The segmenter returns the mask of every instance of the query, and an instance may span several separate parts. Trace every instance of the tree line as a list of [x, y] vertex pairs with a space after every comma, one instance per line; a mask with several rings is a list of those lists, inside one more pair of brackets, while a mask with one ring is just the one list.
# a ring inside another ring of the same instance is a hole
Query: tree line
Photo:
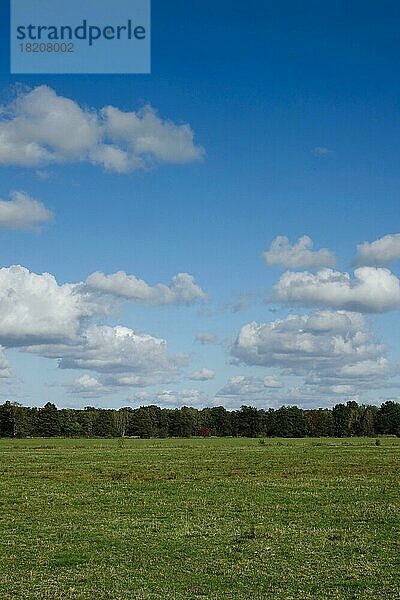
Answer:
[[0, 437], [116, 437], [133, 436], [142, 438], [159, 437], [222, 436], [257, 437], [335, 437], [389, 435], [400, 436], [400, 404], [389, 400], [379, 407], [371, 405], [360, 405], [354, 401], [336, 404], [333, 408], [303, 409], [296, 406], [283, 406], [277, 409], [259, 409], [244, 405], [238, 410], [230, 411], [221, 406], [199, 410], [191, 407], [173, 409], [161, 408], [154, 405], [137, 408], [101, 409], [88, 406], [83, 409], [59, 409], [50, 401], [40, 408], [31, 408], [7, 401], [0, 408]]

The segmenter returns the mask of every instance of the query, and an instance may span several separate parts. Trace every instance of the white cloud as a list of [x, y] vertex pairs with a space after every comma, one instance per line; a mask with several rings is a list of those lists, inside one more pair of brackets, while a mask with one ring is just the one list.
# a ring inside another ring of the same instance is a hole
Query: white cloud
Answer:
[[[321, 311], [310, 315], [291, 315], [285, 319], [261, 324], [253, 322], [242, 327], [232, 348], [232, 354], [239, 363], [269, 367], [274, 366], [282, 367], [287, 374], [305, 375], [316, 374], [320, 377], [347, 376], [346, 370], [342, 370], [350, 367], [359, 368], [361, 363], [372, 365], [374, 363], [380, 365], [386, 351], [384, 346], [375, 342], [371, 333], [367, 330], [363, 316], [357, 313]], [[369, 373], [375, 376], [376, 370]]]
[[[375, 340], [372, 334], [367, 328], [363, 315], [356, 313], [322, 311], [307, 315], [292, 315], [284, 319], [266, 323], [250, 323], [241, 328], [231, 351], [235, 361], [249, 366], [280, 367], [284, 375], [294, 375], [301, 378], [301, 384], [272, 395], [260, 392], [260, 399], [270, 398], [278, 404], [295, 404], [299, 403], [303, 406], [320, 406], [354, 398], [384, 387], [390, 388], [400, 385], [395, 379], [400, 373], [399, 365], [389, 363], [386, 354], [386, 347]], [[251, 389], [246, 395], [251, 398]]]
[[353, 311], [381, 313], [398, 308], [400, 304], [400, 280], [387, 269], [370, 267], [360, 267], [354, 271], [354, 279], [352, 280], [349, 274], [335, 271], [331, 269], [324, 269], [315, 274], [304, 272], [299, 273], [289, 272], [284, 273], [274, 288], [274, 300], [290, 304], [297, 304], [307, 306], [323, 306]]
[[217, 338], [215, 334], [210, 332], [202, 332], [204, 333], [200, 333], [195, 336], [195, 342], [202, 344], [202, 345], [211, 344], [215, 343]]
[[300, 404], [304, 407], [312, 408], [333, 405], [339, 402], [346, 402], [352, 400], [365, 403], [376, 403], [377, 391], [382, 392], [383, 389], [391, 389], [400, 387], [398, 381], [392, 379], [398, 372], [394, 373], [392, 368], [375, 376], [370, 373], [368, 376], [359, 375], [353, 378], [333, 377], [330, 379], [323, 377], [317, 377], [305, 380], [303, 384], [291, 387], [278, 399], [278, 404]]
[[204, 156], [204, 149], [194, 144], [194, 133], [188, 124], [177, 125], [170, 121], [161, 119], [150, 105], [136, 112], [122, 112], [117, 107], [108, 106], [96, 111], [82, 107], [72, 100], [58, 95], [48, 86], [43, 85], [20, 94], [15, 100], [0, 110], [0, 164], [33, 167], [55, 164], [87, 161], [93, 164], [98, 164], [109, 170], [122, 173], [141, 168], [146, 168], [158, 163], [182, 163], [199, 160]]
[[137, 406], [154, 404], [166, 408], [177, 408], [184, 406], [199, 408], [203, 407], [205, 403], [205, 399], [203, 393], [195, 389], [173, 390], [167, 389], [156, 392], [140, 391], [136, 392], [131, 396], [130, 401], [133, 404]]
[[82, 109], [73, 101], [58, 95], [50, 88], [46, 86], [40, 86], [30, 91], [19, 95], [14, 102], [2, 108], [0, 127], [0, 164], [29, 166], [33, 167], [46, 164], [85, 160], [91, 150], [99, 143], [100, 135], [99, 120], [95, 113]]
[[262, 379], [262, 382], [265, 388], [281, 388], [283, 384], [281, 382], [279, 379], [273, 376], [267, 376]]
[[[259, 397], [261, 402], [278, 405], [299, 403], [303, 406], [320, 406], [357, 397], [377, 389], [396, 387], [400, 384], [394, 378], [400, 374], [399, 366], [389, 362], [386, 356], [387, 348], [375, 340], [373, 335], [367, 328], [363, 315], [359, 313], [321, 311], [308, 315], [292, 315], [284, 319], [266, 323], [250, 323], [241, 328], [231, 351], [236, 363], [251, 366], [280, 367], [282, 374], [301, 378], [301, 384], [282, 390], [270, 389], [269, 393], [261, 389]], [[246, 397], [246, 385], [243, 386], [244, 394], [240, 395], [241, 379], [233, 388], [226, 387], [221, 397], [231, 395], [232, 406], [243, 404]], [[251, 397], [252, 386], [247, 392], [247, 398]], [[235, 405], [235, 389], [237, 389], [238, 399]], [[257, 399], [257, 386], [253, 391]]]
[[59, 285], [53, 275], [46, 273], [38, 275], [21, 266], [15, 265], [10, 267], [0, 269], [0, 343], [6, 346], [20, 346], [39, 343], [51, 343], [74, 339], [78, 332], [82, 319], [93, 315], [101, 310], [99, 304], [92, 301], [89, 295], [81, 293], [79, 285], [73, 284]]
[[11, 377], [11, 369], [7, 358], [4, 352], [4, 350], [0, 345], [0, 379], [7, 379]]
[[128, 285], [127, 290], [117, 288], [118, 280], [95, 273], [87, 279], [90, 285], [83, 283], [74, 283], [58, 284], [54, 276], [48, 273], [36, 274], [19, 265], [0, 268], [0, 344], [11, 347], [61, 343], [70, 344], [78, 339], [87, 319], [91, 317], [109, 314], [112, 307], [108, 296], [112, 291], [118, 296], [135, 298], [137, 302], [156, 304], [178, 303], [189, 304], [199, 298], [204, 298], [205, 294], [190, 275], [180, 274], [174, 277], [170, 286], [160, 285], [149, 287], [145, 282], [133, 277], [126, 276], [123, 280]]
[[137, 112], [123, 112], [111, 105], [101, 110], [104, 126], [105, 136], [110, 138], [113, 142], [128, 148], [131, 155], [140, 159], [149, 156], [160, 162], [183, 163], [198, 160], [203, 156], [203, 149], [194, 145], [194, 135], [189, 125], [185, 124], [179, 126], [170, 121], [162, 121], [151, 106], [146, 106]]
[[282, 393], [277, 395], [275, 399], [277, 406], [288, 405], [297, 405], [306, 408], [313, 408], [324, 407], [335, 404], [339, 402], [346, 402], [350, 400], [360, 401], [360, 397], [358, 393], [358, 385], [346, 385], [342, 384], [334, 385], [329, 385], [324, 382], [319, 385], [315, 384], [301, 384], [290, 387]]
[[121, 174], [126, 173], [132, 170], [143, 168], [145, 167], [145, 163], [138, 158], [134, 161], [133, 157], [130, 158], [127, 152], [113, 145], [99, 145], [90, 151], [90, 160], [93, 164], [102, 166], [105, 170], [114, 171]]
[[193, 277], [186, 273], [179, 273], [173, 277], [170, 285], [160, 284], [153, 286], [148, 285], [146, 282], [133, 275], [127, 275], [124, 271], [120, 271], [110, 275], [105, 275], [99, 271], [92, 274], [87, 278], [86, 283], [91, 289], [135, 302], [152, 305], [183, 304], [187, 305], [191, 304], [197, 300], [204, 300], [206, 296], [205, 292], [197, 285]]
[[400, 233], [395, 234], [389, 234], [370, 243], [366, 242], [357, 245], [357, 254], [352, 263], [359, 266], [384, 266], [395, 260], [400, 259]]
[[[159, 371], [150, 372], [145, 368], [135, 373], [130, 372], [114, 373], [101, 373], [97, 372], [96, 376], [86, 374], [79, 377], [71, 384], [66, 386], [71, 394], [83, 397], [96, 398], [111, 394], [115, 394], [123, 388], [142, 388], [159, 384], [169, 384], [175, 379], [178, 373], [179, 361], [176, 366], [171, 362], [170, 368]], [[150, 393], [146, 392], [135, 392], [135, 397], [150, 398]]]
[[87, 374], [81, 376], [66, 386], [71, 394], [83, 397], [92, 398], [96, 398], [111, 394], [115, 394], [124, 388], [142, 388], [156, 384], [164, 384], [171, 383], [177, 373], [172, 372], [162, 372], [148, 373], [144, 375], [128, 373], [97, 374], [96, 376]]
[[266, 406], [275, 406], [276, 390], [282, 388], [282, 384], [275, 376], [259, 377], [245, 376], [241, 375], [229, 378], [228, 382], [222, 389], [218, 391], [213, 400], [214, 405], [223, 405], [232, 409], [236, 409], [245, 404], [247, 405], [267, 407]]
[[340, 376], [350, 378], [369, 377], [379, 375], [385, 376], [390, 374], [391, 367], [388, 361], [385, 357], [380, 357], [375, 360], [367, 360], [344, 366], [339, 369], [338, 374]]
[[67, 386], [71, 394], [77, 395], [84, 398], [97, 398], [105, 395], [111, 393], [116, 392], [114, 388], [105, 386], [98, 378], [85, 374], [75, 380], [71, 385]]
[[312, 251], [313, 243], [310, 237], [304, 235], [298, 239], [297, 243], [291, 244], [286, 236], [277, 236], [272, 242], [269, 249], [263, 253], [263, 255], [268, 265], [293, 269], [306, 268], [317, 269], [315, 268], [328, 267], [334, 265], [336, 261], [336, 257], [330, 250], [323, 248], [317, 251]]
[[[81, 369], [90, 370], [103, 375], [110, 375], [111, 379], [101, 381], [107, 385], [145, 385], [162, 382], [177, 374], [182, 366], [186, 364], [187, 359], [186, 355], [178, 355], [168, 356], [166, 341], [150, 335], [138, 332], [126, 327], [117, 327], [92, 325], [80, 333], [76, 340], [67, 344], [40, 344], [24, 347], [26, 351], [50, 358], [59, 359], [59, 367], [63, 369]], [[122, 376], [126, 377], [125, 381], [118, 378]]]
[[117, 387], [144, 387], [161, 383], [163, 384], [170, 383], [179, 373], [181, 366], [186, 366], [188, 355], [180, 354], [173, 357], [166, 357], [169, 362], [163, 369], [153, 371], [151, 370], [147, 371], [144, 369], [135, 373], [131, 371], [124, 373], [115, 373], [111, 375], [103, 376], [102, 380], [104, 384], [115, 389]]
[[11, 200], [0, 200], [0, 227], [15, 229], [32, 229], [45, 222], [51, 220], [52, 214], [41, 202], [32, 198], [23, 192], [14, 191], [11, 195]]
[[[122, 387], [141, 387], [156, 384], [169, 384], [187, 366], [188, 356], [184, 354], [169, 355], [165, 340], [125, 327], [93, 324], [93, 320], [108, 316], [112, 307], [103, 292], [91, 289], [86, 283], [58, 284], [54, 276], [48, 273], [35, 274], [20, 265], [0, 269], [0, 344], [6, 347], [19, 347], [22, 351], [57, 360], [61, 369], [84, 369], [98, 374], [98, 376], [88, 375], [75, 381], [70, 387], [71, 393], [87, 395], [101, 395]], [[191, 277], [175, 277], [170, 287], [160, 286], [149, 288], [152, 300], [168, 297], [168, 301], [187, 303], [193, 298], [196, 287]], [[0, 354], [0, 378], [8, 366], [2, 363]], [[211, 370], [203, 370], [198, 376], [211, 377]], [[150, 286], [142, 282], [145, 290]]]
[[205, 381], [213, 379], [215, 376], [215, 372], [211, 369], [205, 368], [203, 368], [190, 374], [188, 378], [191, 380], [198, 381]]

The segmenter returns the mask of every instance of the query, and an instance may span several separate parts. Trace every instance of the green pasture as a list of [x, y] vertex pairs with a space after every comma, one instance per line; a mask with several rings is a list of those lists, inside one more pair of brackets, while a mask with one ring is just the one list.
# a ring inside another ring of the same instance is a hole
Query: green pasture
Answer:
[[400, 439], [387, 437], [377, 441], [373, 438], [331, 439], [165, 439], [0, 439], [0, 600], [104, 600], [190, 600], [201, 599], [348, 600], [352, 599], [393, 600], [400, 597], [399, 465]]

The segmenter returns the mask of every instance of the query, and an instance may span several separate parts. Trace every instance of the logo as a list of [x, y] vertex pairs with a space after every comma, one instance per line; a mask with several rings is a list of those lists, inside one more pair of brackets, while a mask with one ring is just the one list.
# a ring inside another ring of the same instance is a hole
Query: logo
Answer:
[[150, 73], [151, 13], [150, 0], [67, 0], [39, 0], [11, 0], [11, 73]]

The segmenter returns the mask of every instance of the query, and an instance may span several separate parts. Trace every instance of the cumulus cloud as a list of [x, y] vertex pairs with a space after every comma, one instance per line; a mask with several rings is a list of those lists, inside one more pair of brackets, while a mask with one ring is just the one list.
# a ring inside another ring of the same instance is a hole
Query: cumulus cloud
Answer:
[[[292, 315], [284, 319], [266, 323], [250, 323], [241, 328], [231, 351], [236, 363], [250, 366], [279, 367], [284, 375], [301, 377], [301, 383], [284, 390], [270, 390], [270, 394], [261, 393], [260, 398], [276, 404], [300, 404], [304, 406], [319, 406], [359, 397], [373, 390], [398, 386], [396, 378], [400, 373], [399, 366], [389, 362], [386, 356], [387, 350], [385, 346], [377, 341], [367, 327], [363, 314], [341, 311], [320, 311], [307, 315]], [[239, 396], [241, 404], [245, 396]]]
[[399, 369], [394, 365], [383, 365], [378, 362], [362, 366], [357, 374], [358, 366], [353, 370], [352, 376], [346, 376], [343, 372], [331, 373], [331, 377], [314, 375], [306, 378], [302, 384], [289, 388], [279, 402], [279, 404], [288, 403], [299, 403], [305, 407], [325, 406], [352, 400], [365, 402], [369, 400], [376, 403], [376, 390], [399, 388], [399, 380], [393, 378], [399, 375]]
[[110, 275], [106, 275], [100, 272], [96, 272], [92, 274], [87, 278], [86, 283], [89, 288], [98, 291], [131, 301], [144, 304], [155, 305], [182, 304], [187, 305], [191, 304], [197, 300], [204, 300], [206, 296], [205, 292], [197, 285], [193, 277], [186, 273], [179, 273], [173, 277], [170, 285], [160, 284], [151, 286], [144, 281], [133, 275], [127, 275], [123, 270]]
[[[5, 347], [18, 348], [22, 351], [57, 360], [60, 368], [88, 370], [93, 373], [79, 378], [69, 387], [72, 393], [95, 397], [123, 387], [142, 387], [157, 384], [169, 384], [187, 365], [189, 357], [185, 354], [169, 354], [166, 341], [128, 327], [101, 325], [101, 319], [110, 315], [113, 305], [109, 300], [109, 294], [104, 291], [92, 288], [86, 283], [68, 283], [60, 285], [50, 273], [35, 274], [20, 265], [0, 269], [0, 343]], [[152, 288], [139, 280], [139, 290], [145, 291], [136, 295], [137, 301], [156, 303], [177, 302], [187, 304], [198, 296], [203, 297], [204, 293], [197, 287], [192, 278], [177, 275], [170, 286], [159, 285]], [[212, 370], [204, 369], [197, 373], [198, 380], [210, 378], [213, 374]], [[3, 360], [0, 351], [0, 377], [7, 373], [8, 366]]]
[[222, 389], [218, 391], [213, 400], [214, 405], [221, 405], [234, 409], [238, 408], [244, 404], [255, 406], [271, 406], [275, 405], [276, 394], [274, 392], [283, 387], [279, 379], [273, 376], [259, 377], [245, 376], [241, 375], [229, 378], [228, 382]]
[[200, 333], [195, 336], [195, 342], [202, 344], [202, 345], [211, 344], [215, 343], [217, 338], [215, 334], [210, 332], [202, 332], [204, 333]]
[[375, 340], [367, 328], [363, 315], [344, 311], [333, 312], [327, 311], [321, 311], [308, 315], [291, 315], [284, 319], [266, 323], [249, 323], [241, 328], [231, 350], [233, 356], [236, 362], [252, 366], [280, 367], [285, 374], [303, 376], [307, 384], [332, 385], [346, 384], [353, 385], [371, 381], [381, 377], [395, 374], [386, 358], [386, 347]]
[[203, 393], [196, 389], [173, 390], [167, 389], [156, 392], [140, 391], [134, 393], [130, 398], [130, 402], [136, 406], [154, 404], [166, 408], [176, 408], [184, 406], [199, 408], [203, 407], [205, 403], [205, 399]]
[[19, 265], [0, 268], [0, 344], [10, 347], [62, 343], [70, 344], [80, 335], [80, 331], [89, 318], [109, 314], [112, 309], [111, 295], [147, 304], [190, 304], [199, 298], [203, 299], [205, 294], [190, 275], [180, 273], [174, 277], [170, 286], [161, 284], [151, 287], [143, 281], [132, 276], [105, 276], [96, 272], [88, 278], [87, 283], [68, 283], [60, 285], [51, 273], [36, 274]]
[[288, 405], [297, 405], [306, 408], [315, 408], [333, 405], [339, 402], [346, 402], [350, 400], [360, 401], [359, 391], [361, 391], [359, 385], [346, 385], [340, 383], [336, 385], [329, 385], [324, 381], [320, 384], [303, 383], [298, 385], [294, 385], [290, 387], [283, 392], [276, 395], [275, 400], [277, 406]]
[[324, 269], [314, 274], [307, 272], [296, 273], [292, 272], [284, 273], [274, 288], [274, 300], [290, 304], [297, 304], [307, 306], [323, 306], [352, 311], [381, 313], [398, 308], [400, 304], [400, 280], [386, 268], [360, 267], [354, 271], [354, 279], [352, 280], [349, 274], [335, 271], [331, 269]]
[[78, 332], [83, 318], [92, 316], [102, 310], [97, 302], [92, 301], [91, 297], [82, 291], [79, 285], [73, 284], [59, 285], [54, 276], [48, 273], [36, 274], [21, 266], [16, 265], [9, 267], [0, 268], [0, 344], [12, 347], [40, 343], [52, 343], [74, 339]]
[[63, 369], [81, 369], [90, 370], [98, 373], [113, 376], [108, 380], [102, 380], [105, 385], [145, 385], [162, 382], [177, 374], [182, 366], [186, 364], [187, 359], [186, 355], [168, 356], [166, 341], [128, 328], [119, 326], [92, 325], [82, 331], [75, 341], [64, 344], [37, 344], [25, 347], [26, 351], [50, 358], [59, 359], [59, 367]]
[[203, 368], [190, 374], [188, 378], [191, 380], [198, 381], [205, 381], [213, 379], [215, 376], [215, 372], [211, 369], [205, 368]]
[[162, 371], [156, 371], [151, 373], [143, 369], [143, 372], [136, 372], [134, 375], [131, 371], [119, 373], [97, 373], [95, 376], [91, 374], [86, 374], [79, 377], [70, 384], [66, 386], [71, 394], [89, 398], [96, 398], [111, 394], [115, 394], [123, 388], [143, 388], [157, 384], [170, 384], [177, 375], [177, 370], [173, 368]]
[[204, 149], [194, 143], [194, 133], [188, 124], [177, 124], [160, 118], [151, 106], [146, 106], [136, 112], [124, 112], [113, 106], [107, 106], [97, 111], [82, 107], [72, 100], [58, 95], [50, 87], [43, 85], [22, 93], [13, 101], [0, 109], [0, 165], [16, 165], [35, 168], [46, 165], [86, 161], [112, 171], [122, 173], [144, 168], [161, 163], [183, 163], [199, 160], [203, 157]]
[[[178, 373], [178, 369], [174, 368], [165, 370], [152, 372], [147, 372], [144, 368], [142, 373], [138, 372], [134, 373], [130, 372], [132, 371], [119, 373], [97, 373], [96, 376], [87, 374], [81, 376], [66, 386], [71, 394], [89, 398], [96, 398], [111, 394], [115, 394], [124, 388], [144, 388], [158, 384], [169, 384], [175, 379]], [[135, 398], [142, 395], [143, 399], [151, 397], [147, 392], [135, 392]]]
[[11, 377], [11, 369], [7, 358], [4, 352], [4, 350], [0, 345], [0, 379], [7, 379]]
[[292, 269], [307, 268], [314, 269], [333, 266], [336, 261], [336, 257], [330, 250], [323, 248], [317, 251], [312, 251], [313, 243], [310, 237], [304, 235], [298, 239], [297, 243], [291, 244], [286, 236], [278, 236], [272, 241], [269, 249], [263, 253], [263, 255], [268, 265], [273, 266], [277, 266]]
[[32, 198], [24, 192], [15, 191], [11, 193], [11, 200], [0, 200], [0, 227], [14, 229], [32, 229], [45, 222], [51, 220], [52, 214], [41, 202]]
[[375, 360], [366, 360], [353, 364], [341, 366], [337, 375], [349, 378], [357, 378], [365, 376], [369, 377], [379, 375], [388, 375], [391, 369], [389, 362], [385, 357], [380, 357]]
[[357, 245], [357, 254], [352, 263], [357, 266], [384, 266], [395, 260], [400, 259], [400, 233], [395, 234], [389, 234], [370, 243], [366, 242]]
[[73, 383], [67, 386], [71, 394], [77, 395], [83, 398], [96, 398], [115, 392], [115, 389], [111, 387], [108, 387], [101, 382], [98, 378], [90, 375], [85, 374], [76, 379]]
[[160, 162], [183, 163], [197, 160], [203, 157], [203, 149], [194, 144], [194, 133], [188, 124], [176, 125], [172, 121], [161, 120], [151, 106], [146, 106], [138, 112], [124, 112], [112, 106], [102, 109], [101, 114], [104, 125], [105, 137], [110, 139], [116, 144], [128, 149], [130, 154], [138, 160], [144, 160], [147, 155]]

